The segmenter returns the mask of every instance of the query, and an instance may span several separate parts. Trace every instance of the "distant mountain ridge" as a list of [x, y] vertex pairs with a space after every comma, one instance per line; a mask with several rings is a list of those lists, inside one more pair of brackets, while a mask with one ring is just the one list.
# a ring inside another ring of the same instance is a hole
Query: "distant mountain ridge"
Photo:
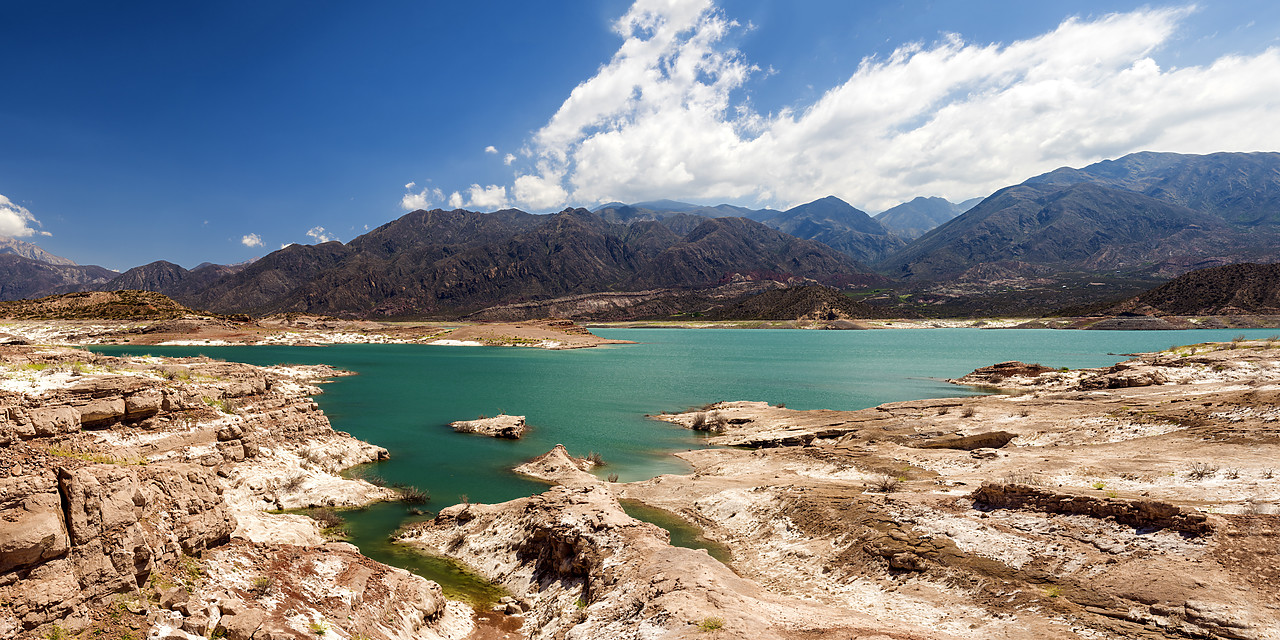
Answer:
[[903, 250], [876, 265], [885, 273], [913, 280], [980, 280], [993, 271], [1034, 276], [1065, 272], [1108, 272], [1166, 278], [1196, 268], [1249, 260], [1266, 260], [1274, 255], [1280, 233], [1280, 153], [1191, 155], [1140, 153], [1078, 169], [1062, 168], [998, 191], [968, 211], [924, 235]]
[[[535, 215], [513, 210], [485, 213], [456, 210], [413, 211], [345, 244], [293, 245], [267, 255], [235, 273], [221, 277], [199, 291], [174, 297], [190, 306], [224, 312], [298, 311], [376, 317], [466, 314], [496, 305], [607, 291], [634, 291], [658, 288], [698, 289], [723, 284], [734, 278], [791, 280], [796, 278], [837, 285], [880, 283], [883, 277], [825, 245], [797, 238], [744, 218], [691, 216], [699, 224], [683, 235], [669, 227], [668, 219], [609, 222], [609, 214], [577, 209], [549, 215]], [[163, 274], [172, 268], [155, 264], [148, 269]], [[671, 220], [684, 220], [678, 212]]]
[[0, 300], [16, 300], [86, 289], [106, 282], [115, 277], [117, 273], [99, 266], [61, 265], [48, 263], [12, 254], [0, 254]]
[[957, 204], [940, 197], [917, 197], [912, 200], [886, 210], [876, 215], [874, 219], [891, 232], [907, 241], [911, 241], [956, 217], [979, 203], [984, 198], [974, 198]]
[[78, 266], [74, 261], [50, 253], [33, 243], [6, 236], [0, 236], [0, 254], [10, 254], [52, 265], [67, 266]]

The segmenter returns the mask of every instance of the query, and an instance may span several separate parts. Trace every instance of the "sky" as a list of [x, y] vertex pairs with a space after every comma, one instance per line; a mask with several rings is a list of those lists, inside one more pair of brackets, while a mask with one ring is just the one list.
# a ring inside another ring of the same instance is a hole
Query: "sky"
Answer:
[[163, 258], [190, 268], [202, 262], [238, 263], [294, 243], [346, 242], [415, 208], [520, 209], [540, 213], [580, 206], [669, 198], [699, 203], [782, 209], [833, 194], [872, 214], [918, 196], [942, 196], [958, 203], [1061, 166], [1079, 166], [1141, 150], [1195, 153], [1280, 150], [1280, 2], [1251, 0], [1188, 3], [875, 0], [564, 0], [552, 3], [379, 1], [63, 2], [56, 0], [0, 0], [0, 231], [76, 261], [121, 270]]

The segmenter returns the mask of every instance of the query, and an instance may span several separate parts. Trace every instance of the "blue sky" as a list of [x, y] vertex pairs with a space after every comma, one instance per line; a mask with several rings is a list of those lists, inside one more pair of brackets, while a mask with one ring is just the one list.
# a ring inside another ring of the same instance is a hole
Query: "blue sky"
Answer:
[[1141, 149], [1190, 152], [1276, 150], [1280, 145], [1280, 12], [1276, 2], [1202, 2], [1198, 4], [971, 2], [787, 2], [760, 0], [596, 0], [547, 3], [338, 2], [8, 2], [0, 6], [0, 83], [0, 234], [15, 235], [75, 261], [122, 269], [162, 258], [190, 267], [204, 261], [231, 263], [263, 255], [289, 242], [346, 241], [417, 206], [488, 210], [511, 205], [531, 211], [668, 197], [700, 202], [785, 207], [833, 193], [872, 213], [920, 194], [963, 200], [1058, 166], [1083, 164]]

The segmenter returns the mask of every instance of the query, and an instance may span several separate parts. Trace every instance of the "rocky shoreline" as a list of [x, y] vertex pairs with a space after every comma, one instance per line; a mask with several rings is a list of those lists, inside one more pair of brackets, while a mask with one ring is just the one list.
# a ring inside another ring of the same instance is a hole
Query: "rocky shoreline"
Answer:
[[[953, 382], [1002, 390], [1000, 395], [893, 403], [859, 411], [793, 410], [757, 402], [728, 402], [655, 418], [702, 432], [722, 447], [681, 453], [694, 472], [629, 483], [606, 482], [560, 446], [517, 470], [556, 485], [542, 494], [494, 505], [461, 503], [399, 533], [400, 543], [461, 561], [512, 594], [496, 607], [527, 638], [1082, 638], [1218, 637], [1257, 640], [1280, 638], [1280, 477], [1280, 344], [1245, 340], [1175, 348], [1102, 369], [1063, 371], [1015, 362], [988, 366]], [[447, 601], [434, 583], [365, 558], [350, 544], [329, 540], [314, 519], [263, 510], [356, 505], [397, 497], [391, 490], [339, 476], [341, 470], [388, 454], [333, 429], [312, 400], [318, 381], [340, 373], [326, 367], [255, 367], [204, 359], [114, 358], [62, 347], [0, 346], [0, 518], [0, 633], [15, 637], [199, 637], [498, 638], [465, 604]], [[731, 567], [700, 551], [671, 545], [667, 531], [626, 515], [620, 499], [668, 509], [733, 550]]]
[[[860, 411], [799, 411], [752, 402], [722, 403], [658, 419], [710, 432], [713, 442], [737, 447], [683, 452], [695, 472], [624, 484], [602, 482], [559, 448], [520, 470], [560, 485], [543, 494], [496, 505], [460, 504], [401, 534], [402, 542], [460, 559], [515, 594], [531, 638], [727, 637], [734, 638], [1146, 638], [1214, 637], [1262, 640], [1280, 637], [1279, 481], [1274, 467], [1280, 447], [1280, 346], [1267, 340], [1180, 347], [1108, 368], [1065, 372], [1013, 362], [983, 369], [955, 382], [1007, 389], [1001, 395], [894, 403]], [[701, 552], [669, 546], [666, 532], [626, 517], [617, 500], [633, 499], [679, 514], [734, 551], [730, 568]]]
[[363, 557], [353, 545], [326, 540], [315, 520], [299, 515], [268, 515], [262, 510], [316, 506], [355, 506], [398, 497], [395, 491], [337, 475], [344, 468], [386, 457], [386, 451], [336, 431], [309, 396], [320, 392], [315, 383], [338, 373], [327, 367], [260, 367], [195, 358], [110, 357], [62, 347], [0, 346], [0, 519], [0, 636], [21, 638], [86, 637], [164, 637], [289, 638], [333, 632], [335, 637], [464, 639], [475, 627], [468, 606], [447, 601], [434, 583]]

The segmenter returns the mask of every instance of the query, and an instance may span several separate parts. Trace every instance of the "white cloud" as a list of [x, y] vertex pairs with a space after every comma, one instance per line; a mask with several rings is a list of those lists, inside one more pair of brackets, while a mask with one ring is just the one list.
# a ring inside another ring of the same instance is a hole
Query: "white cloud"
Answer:
[[514, 184], [514, 196], [521, 205], [536, 211], [548, 209], [560, 206], [566, 201], [568, 195], [564, 188], [555, 180], [532, 175], [523, 175], [516, 178]]
[[516, 155], [509, 153], [504, 156], [503, 161], [505, 165], [510, 166], [516, 159]]
[[507, 200], [506, 187], [499, 185], [491, 185], [484, 187], [473, 183], [469, 189], [468, 206], [481, 210], [497, 210], [507, 206]]
[[451, 193], [448, 199], [448, 206], [453, 209], [459, 209], [463, 207], [464, 203], [463, 196], [458, 192], [456, 191]]
[[314, 239], [318, 243], [323, 243], [338, 240], [337, 235], [331, 235], [321, 226], [315, 226], [306, 232], [306, 235]]
[[738, 26], [707, 1], [638, 0], [614, 27], [625, 39], [618, 51], [593, 77], [579, 84], [529, 143], [535, 170], [517, 171], [512, 192], [518, 204], [538, 211], [571, 202], [634, 201], [658, 197], [706, 201], [737, 200], [784, 207], [832, 193], [873, 212], [920, 195], [940, 194], [955, 200], [980, 195], [1063, 165], [1077, 166], [1139, 150], [1197, 153], [1280, 149], [1280, 49], [1274, 47], [1256, 55], [1226, 55], [1205, 66], [1161, 68], [1152, 56], [1172, 41], [1192, 9], [1146, 9], [1088, 19], [1069, 18], [1049, 33], [1007, 44], [974, 44], [952, 34], [935, 43], [903, 45], [887, 57], [865, 59], [849, 78], [808, 106], [761, 115], [734, 97], [760, 72], [738, 52], [723, 45], [724, 37]]
[[245, 247], [252, 248], [265, 246], [260, 236], [255, 233], [250, 233], [242, 237], [241, 242]]
[[[410, 211], [429, 208], [433, 202], [438, 202], [443, 200], [443, 192], [438, 188], [424, 188], [420, 191], [407, 193], [402, 196], [401, 206], [405, 211]], [[411, 190], [416, 186], [414, 182], [411, 182], [406, 185], [406, 189]]]
[[0, 195], [0, 236], [19, 237], [28, 237], [34, 235], [50, 236], [51, 234], [42, 230], [36, 229], [40, 224], [27, 209], [13, 202], [4, 195]]
[[410, 181], [409, 183], [405, 184], [404, 188], [406, 189], [404, 190], [411, 190], [416, 186], [416, 182], [414, 181]]
[[487, 154], [497, 154], [498, 150], [494, 146], [490, 145], [485, 147], [484, 152]]

